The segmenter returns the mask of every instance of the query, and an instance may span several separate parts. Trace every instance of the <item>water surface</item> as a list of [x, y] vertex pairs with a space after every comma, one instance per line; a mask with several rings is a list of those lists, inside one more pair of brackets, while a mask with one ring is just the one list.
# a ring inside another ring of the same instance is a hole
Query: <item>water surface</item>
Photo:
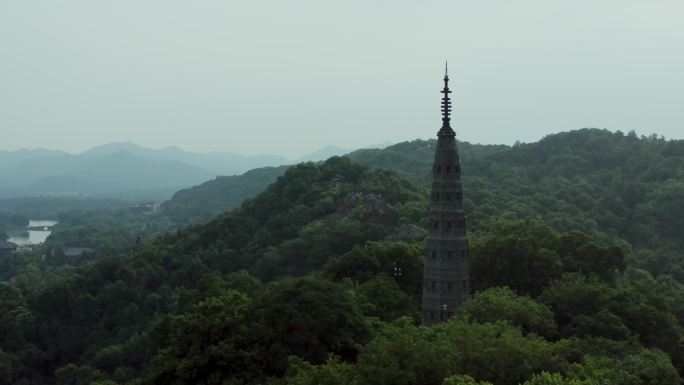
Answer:
[[10, 234], [8, 241], [16, 244], [20, 246], [43, 244], [51, 232], [50, 227], [58, 223], [57, 221], [49, 220], [29, 220], [28, 228], [43, 227], [45, 229], [37, 230], [29, 230], [21, 234]]

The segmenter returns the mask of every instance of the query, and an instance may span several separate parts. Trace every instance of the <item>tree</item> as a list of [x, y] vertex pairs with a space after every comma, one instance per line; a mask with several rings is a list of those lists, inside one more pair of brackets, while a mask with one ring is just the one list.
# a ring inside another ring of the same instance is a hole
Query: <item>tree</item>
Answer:
[[409, 385], [413, 384], [438, 385], [442, 383], [443, 379], [453, 372], [452, 368], [457, 354], [455, 349], [437, 336], [434, 330], [414, 326], [409, 318], [401, 318], [379, 331], [378, 335], [361, 349], [355, 369], [359, 376], [361, 384], [374, 385]]
[[389, 322], [406, 315], [413, 315], [416, 320], [419, 316], [418, 305], [414, 300], [405, 293], [401, 291], [396, 281], [383, 274], [380, 274], [358, 286], [355, 291], [359, 298], [364, 314], [377, 317], [382, 320]]
[[361, 246], [356, 246], [350, 251], [330, 261], [325, 268], [326, 274], [336, 279], [349, 278], [355, 282], [362, 283], [372, 279], [376, 274], [384, 274], [396, 281], [400, 288], [406, 293], [417, 298], [422, 294], [422, 279], [424, 260], [422, 243], [415, 242], [411, 243], [399, 241], [397, 242], [368, 242]]
[[453, 375], [444, 379], [442, 385], [493, 385], [489, 382], [483, 381], [479, 382], [467, 375]]
[[543, 372], [539, 374], [536, 374], [529, 380], [520, 385], [599, 385], [599, 382], [591, 380], [587, 380], [571, 379], [563, 377], [560, 373], [556, 373]]
[[193, 306], [187, 314], [173, 316], [170, 320], [169, 334], [168, 338], [169, 346], [161, 350], [154, 360], [154, 368], [148, 378], [149, 383], [160, 384], [219, 383], [230, 380], [243, 380], [247, 378], [259, 378], [262, 374], [264, 356], [258, 345], [253, 345], [247, 316], [250, 299], [231, 289], [221, 295], [207, 298]]
[[265, 347], [266, 369], [268, 374], [282, 374], [286, 369], [288, 356], [295, 355], [314, 363], [320, 364], [326, 361], [331, 353], [345, 360], [353, 360], [358, 353], [359, 345], [367, 340], [370, 332], [369, 327], [350, 291], [344, 286], [316, 277], [288, 278], [271, 284], [265, 293], [257, 299], [249, 318], [254, 325], [252, 332], [259, 340], [259, 344]]
[[504, 321], [483, 324], [457, 319], [452, 319], [437, 333], [436, 340], [442, 341], [454, 351], [455, 358], [451, 364], [452, 373], [460, 373], [497, 384], [506, 385], [513, 385], [528, 379], [535, 373], [545, 370], [557, 371], [565, 367], [565, 360], [554, 352], [553, 345], [542, 338], [533, 334], [524, 335], [520, 329]]
[[614, 295], [614, 289], [604, 282], [595, 277], [584, 277], [577, 273], [568, 273], [544, 290], [543, 294], [540, 298], [541, 302], [551, 306], [555, 314], [560, 327], [563, 327], [569, 324], [575, 316], [580, 315], [595, 314], [609, 304]]
[[591, 238], [587, 235], [576, 231], [565, 233], [559, 236], [557, 250], [563, 264], [564, 272], [577, 272], [585, 274], [595, 274], [603, 280], [608, 282], [613, 281], [617, 273], [623, 272], [625, 268], [625, 256], [623, 251], [617, 247], [601, 247]]
[[288, 385], [317, 385], [321, 384], [332, 385], [351, 385], [356, 384], [353, 365], [342, 361], [337, 357], [331, 357], [326, 363], [319, 365], [314, 365], [305, 360], [294, 356], [290, 357], [289, 364], [284, 383]]
[[575, 364], [570, 367], [570, 375], [575, 378], [597, 381], [600, 385], [604, 383], [610, 384], [659, 385], [678, 385], [682, 382], [680, 376], [670, 362], [669, 357], [661, 351], [643, 349], [637, 353], [627, 355], [621, 358], [606, 356], [585, 356], [580, 364]]
[[60, 368], [55, 371], [56, 383], [58, 385], [89, 385], [97, 380], [103, 379], [103, 374], [99, 371], [89, 366], [78, 366], [73, 364], [69, 364]]
[[559, 278], [563, 271], [562, 261], [556, 251], [557, 236], [550, 228], [538, 221], [500, 223], [497, 229], [474, 241], [472, 248], [471, 271], [474, 290], [479, 291], [490, 287], [507, 286], [519, 293], [536, 297], [554, 279]]
[[482, 292], [477, 293], [464, 304], [459, 310], [459, 315], [465, 316], [482, 323], [492, 323], [501, 320], [508, 321], [514, 325], [521, 327], [523, 331], [527, 333], [532, 332], [545, 337], [553, 337], [558, 333], [553, 313], [549, 307], [538, 303], [526, 296], [519, 296], [507, 288], [490, 288]]

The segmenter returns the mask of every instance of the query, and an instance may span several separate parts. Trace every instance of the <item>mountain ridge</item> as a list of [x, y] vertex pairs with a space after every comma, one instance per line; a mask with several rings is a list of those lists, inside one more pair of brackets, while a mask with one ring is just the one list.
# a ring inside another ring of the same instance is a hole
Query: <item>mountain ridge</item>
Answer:
[[[655, 237], [655, 249], [635, 250], [622, 238], [625, 228], [638, 224], [646, 237], [658, 236], [659, 226], [681, 229], [684, 174], [677, 160], [684, 156], [682, 143], [634, 138], [598, 130], [586, 130], [528, 145], [499, 148], [463, 145], [464, 205], [472, 254], [472, 297], [445, 325], [418, 327], [418, 307], [423, 286], [423, 236], [394, 238], [404, 226], [426, 227], [430, 200], [424, 174], [429, 174], [432, 141], [405, 142], [383, 152], [358, 153], [359, 162], [343, 156], [295, 165], [240, 208], [216, 215], [208, 222], [166, 232], [150, 240], [136, 240], [127, 251], [113, 252], [70, 269], [70, 258], [56, 253], [31, 261], [49, 276], [44, 285], [36, 285], [36, 270], [19, 270], [16, 286], [5, 287], [5, 314], [16, 315], [4, 322], [11, 360], [15, 379], [32, 376], [59, 385], [80, 377], [131, 384], [214, 382], [216, 378], [245, 384], [275, 382], [284, 384], [371, 383], [399, 363], [415, 378], [434, 371], [433, 379], [423, 383], [440, 384], [447, 373], [469, 373], [505, 385], [540, 383], [595, 383], [582, 381], [520, 382], [549, 367], [570, 376], [574, 367], [600, 379], [608, 372], [615, 379], [632, 378], [637, 382], [677, 385], [684, 370], [681, 324], [684, 319], [684, 258], [670, 247], [677, 238]], [[407, 164], [416, 164], [414, 183], [392, 171], [359, 163], [366, 160], [407, 170]], [[111, 245], [137, 233], [113, 234], [116, 222], [100, 241]], [[87, 236], [93, 222], [85, 222], [70, 235]], [[454, 368], [453, 362], [467, 363], [466, 369]], [[18, 315], [33, 322], [12, 322]], [[302, 369], [312, 374], [300, 382]], [[354, 331], [359, 337], [339, 339]], [[402, 365], [409, 358], [418, 364]]]
[[[159, 149], [148, 148], [129, 141], [123, 141], [99, 145], [77, 154], [43, 149], [4, 151], [0, 151], [0, 197], [15, 197], [57, 193], [74, 193], [85, 196], [126, 197], [126, 192], [131, 191], [130, 200], [137, 199], [141, 192], [150, 199], [159, 200], [166, 200], [177, 190], [187, 188], [218, 176], [239, 176], [253, 169], [264, 167], [275, 167], [297, 163], [283, 156], [266, 154], [247, 155], [231, 152], [213, 152], [203, 153], [187, 151], [177, 146], [171, 146]], [[125, 152], [138, 160], [134, 162], [122, 162], [119, 167], [126, 166], [125, 172], [115, 172], [112, 165], [100, 169], [99, 174], [108, 175], [119, 182], [104, 180], [98, 176], [98, 171], [93, 171], [93, 165], [103, 166], [108, 163], [104, 160], [113, 154], [122, 157]], [[335, 146], [327, 146], [300, 159], [319, 161], [334, 155], [339, 155], [350, 150]], [[148, 170], [146, 177], [133, 178], [128, 176], [139, 175], [142, 170]], [[159, 175], [166, 175], [169, 180], [160, 180]], [[160, 168], [160, 163], [165, 163], [165, 167]]]
[[[667, 140], [599, 129], [581, 129], [548, 135], [537, 142], [513, 145], [484, 145], [459, 142], [466, 211], [479, 216], [502, 211], [510, 218], [524, 218], [538, 215], [561, 231], [579, 230], [596, 235], [600, 239], [608, 239], [610, 233], [619, 234], [637, 248], [653, 247], [657, 244], [676, 249], [684, 237], [675, 227], [662, 228], [662, 234], [654, 233], [657, 223], [645, 224], [638, 220], [642, 216], [667, 218], [667, 222], [680, 223], [684, 227], [682, 206], [677, 206], [684, 192], [684, 140]], [[347, 155], [352, 160], [371, 167], [390, 170], [405, 178], [425, 187], [429, 186], [435, 140], [416, 140], [399, 143], [381, 150], [374, 149], [358, 150]], [[258, 180], [247, 175], [230, 181], [218, 178], [190, 188], [197, 203], [211, 198], [212, 210], [198, 209], [202, 214], [200, 221], [239, 206], [241, 201], [251, 197], [277, 179], [280, 174], [264, 175]], [[172, 199], [164, 204], [165, 214], [173, 216], [178, 222], [184, 222], [179, 206], [187, 213], [195, 210], [192, 204], [180, 204]], [[566, 218], [571, 211], [581, 209], [582, 218], [571, 221]], [[567, 186], [562, 190], [556, 192], [555, 185]], [[236, 191], [252, 192], [240, 195]], [[616, 217], [626, 218], [617, 222]], [[546, 201], [546, 207], [538, 201]]]

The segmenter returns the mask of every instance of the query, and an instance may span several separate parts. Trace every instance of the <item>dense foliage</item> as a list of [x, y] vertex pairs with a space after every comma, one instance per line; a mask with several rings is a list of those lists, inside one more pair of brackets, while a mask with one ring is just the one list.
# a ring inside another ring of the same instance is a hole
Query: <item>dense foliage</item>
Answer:
[[[402, 143], [384, 167], [399, 169], [417, 185], [391, 171], [361, 165], [346, 158], [332, 158], [319, 165], [309, 163], [291, 167], [262, 193], [212, 220], [132, 244], [129, 251], [104, 255], [95, 261], [74, 267], [38, 257], [30, 261], [33, 269], [18, 269], [15, 283], [0, 283], [0, 383], [17, 384], [366, 384], [673, 384], [681, 384], [684, 368], [684, 282], [679, 217], [667, 216], [682, 209], [677, 187], [683, 183], [679, 142], [588, 130], [552, 136], [536, 144], [462, 149], [464, 169], [475, 294], [448, 323], [430, 327], [418, 326], [423, 264], [423, 226], [427, 209], [425, 175], [407, 165], [430, 150], [431, 142]], [[616, 187], [634, 182], [645, 195], [631, 201]], [[75, 237], [87, 231], [75, 222], [59, 238]], [[632, 218], [650, 237], [623, 227]], [[642, 165], [642, 158], [661, 164], [662, 174]], [[353, 157], [383, 159], [383, 152], [356, 153]], [[574, 170], [575, 156], [592, 160]], [[608, 145], [617, 149], [612, 158], [605, 153]], [[574, 150], [557, 159], [565, 145]], [[408, 151], [419, 144], [426, 149]]]
[[[684, 141], [666, 141], [655, 136], [638, 138], [634, 133], [626, 134], [595, 129], [585, 129], [546, 136], [538, 142], [507, 147], [471, 147], [460, 144], [466, 201], [466, 209], [475, 219], [495, 217], [510, 219], [524, 219], [538, 216], [558, 230], [579, 230], [601, 238], [619, 238], [627, 241], [635, 248], [657, 250], [659, 254], [678, 253], [684, 246], [684, 178]], [[384, 150], [361, 150], [349, 155], [356, 161], [396, 171], [417, 182], [427, 182], [431, 167], [430, 158], [434, 150], [434, 141], [416, 141], [397, 145]]]
[[[221, 176], [194, 187], [178, 191], [172, 198], [163, 204], [163, 215], [178, 223], [189, 223], [206, 221], [224, 211], [238, 207], [244, 199], [252, 198], [272, 183], [291, 166], [257, 168], [241, 175], [229, 176]], [[382, 149], [366, 150], [359, 150], [349, 155], [353, 160], [378, 168], [391, 169], [407, 179], [423, 183], [427, 182], [434, 152], [435, 141], [416, 140], [412, 142], [405, 142]], [[462, 141], [460, 148], [462, 161], [467, 163], [476, 158], [485, 156], [508, 147], [501, 145], [475, 145]]]
[[171, 199], [165, 202], [162, 207], [165, 217], [176, 223], [191, 223], [209, 220], [221, 212], [238, 207], [245, 199], [253, 197], [262, 191], [284, 173], [291, 166], [283, 166], [279, 167], [267, 167], [251, 170], [241, 175], [219, 176], [214, 179], [193, 187], [176, 192]]
[[[496, 217], [514, 219], [539, 217], [561, 231], [579, 230], [602, 240], [626, 240], [633, 248], [657, 251], [657, 258], [666, 260], [680, 258], [684, 240], [683, 228], [684, 208], [684, 141], [668, 141], [654, 136], [638, 138], [633, 132], [628, 134], [595, 129], [585, 129], [546, 136], [538, 142], [511, 146], [475, 145], [465, 142], [459, 143], [466, 197], [466, 209], [471, 216], [470, 221]], [[276, 169], [258, 169], [238, 177], [217, 178], [193, 189], [180, 192], [165, 205], [170, 217], [176, 222], [189, 222], [210, 217], [238, 205], [240, 201], [254, 195], [283, 172], [284, 167]], [[348, 155], [353, 160], [373, 167], [391, 170], [427, 189], [435, 144], [434, 140], [415, 140], [380, 149], [359, 150]]]
[[0, 241], [4, 241], [8, 236], [6, 232], [7, 230], [19, 228], [24, 228], [28, 225], [29, 221], [27, 216], [22, 214], [10, 212], [0, 212]]
[[106, 255], [127, 250], [139, 242], [153, 235], [173, 228], [172, 224], [162, 218], [148, 214], [136, 212], [128, 208], [112, 210], [102, 210], [72, 211], [59, 214], [56, 218], [58, 223], [54, 228], [46, 244], [49, 248], [58, 252], [66, 247], [85, 247], [94, 249], [97, 255]]

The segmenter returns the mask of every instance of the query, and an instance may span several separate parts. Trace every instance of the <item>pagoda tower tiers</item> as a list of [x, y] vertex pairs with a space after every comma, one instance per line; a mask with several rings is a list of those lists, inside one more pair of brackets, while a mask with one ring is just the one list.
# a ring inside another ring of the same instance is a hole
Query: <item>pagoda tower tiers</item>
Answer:
[[438, 133], [432, 173], [431, 200], [428, 222], [428, 232], [426, 250], [426, 261], [423, 279], [422, 316], [423, 324], [427, 325], [446, 321], [470, 296], [469, 265], [469, 253], [463, 207], [463, 198], [461, 182], [461, 171], [455, 134], [450, 125], [451, 106], [448, 74], [445, 70], [442, 104], [442, 126]]

